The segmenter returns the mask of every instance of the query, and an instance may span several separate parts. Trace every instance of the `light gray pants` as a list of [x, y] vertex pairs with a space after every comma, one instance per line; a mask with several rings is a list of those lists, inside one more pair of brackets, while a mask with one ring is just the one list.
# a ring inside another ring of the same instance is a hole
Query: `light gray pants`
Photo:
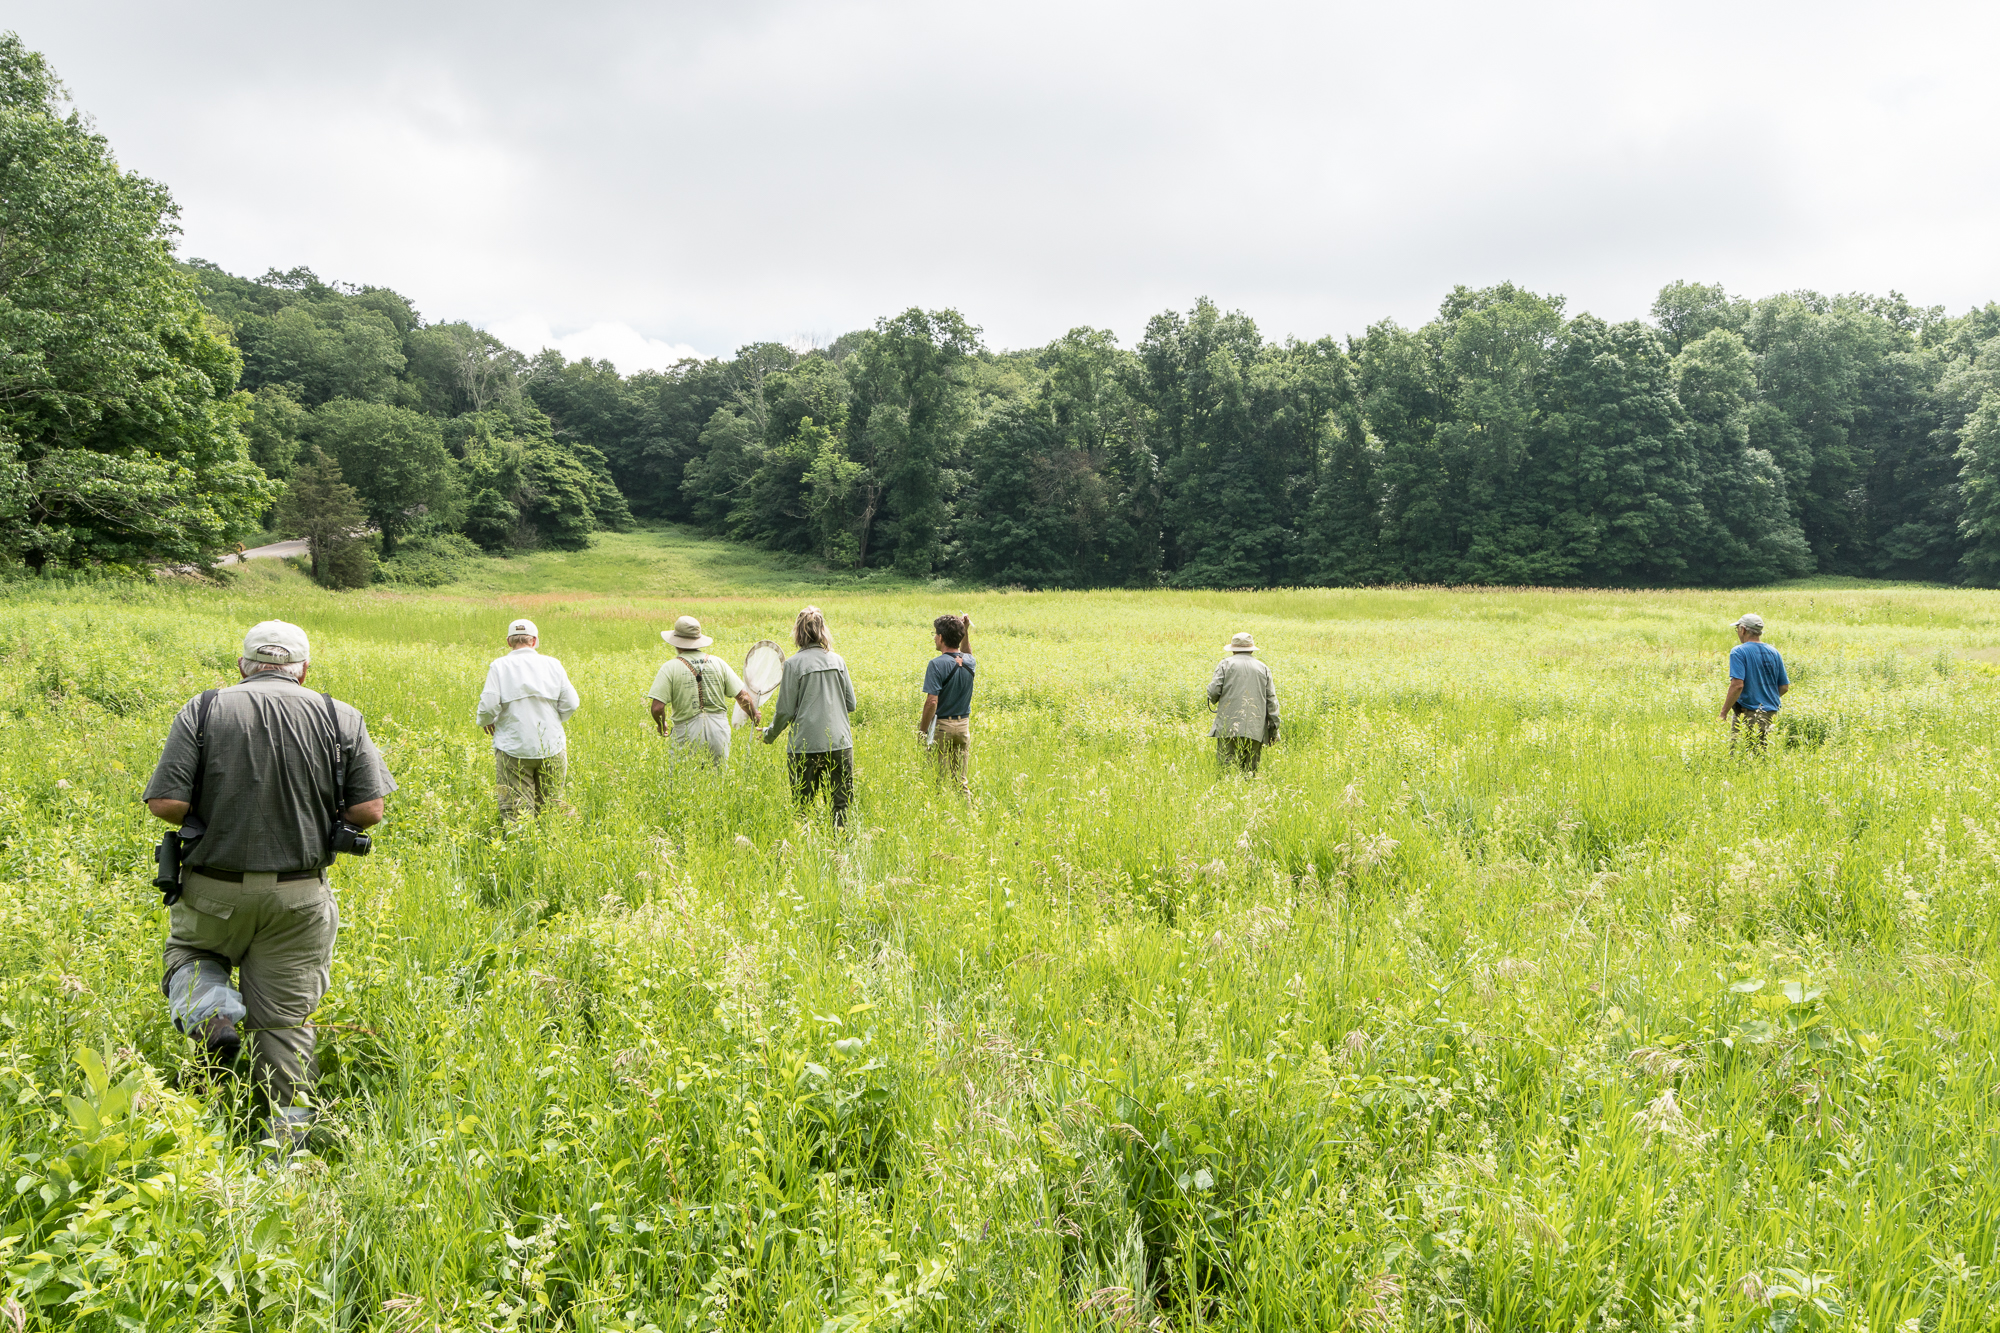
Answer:
[[678, 747], [687, 747], [696, 753], [705, 748], [709, 762], [720, 765], [728, 759], [731, 746], [731, 734], [728, 713], [699, 713], [685, 723], [674, 724], [670, 733], [671, 741]]
[[[309, 1087], [316, 1076], [315, 1039], [309, 1020], [330, 983], [330, 964], [338, 923], [338, 907], [326, 876], [280, 884], [272, 873], [247, 873], [242, 884], [212, 879], [193, 869], [186, 871], [181, 899], [170, 907], [170, 930], [164, 951], [164, 990], [175, 1017], [186, 1031], [214, 1012], [242, 1014], [250, 1041], [254, 1075], [264, 1084], [273, 1106], [289, 1107], [296, 1092]], [[231, 969], [238, 971], [237, 988], [229, 985]]]

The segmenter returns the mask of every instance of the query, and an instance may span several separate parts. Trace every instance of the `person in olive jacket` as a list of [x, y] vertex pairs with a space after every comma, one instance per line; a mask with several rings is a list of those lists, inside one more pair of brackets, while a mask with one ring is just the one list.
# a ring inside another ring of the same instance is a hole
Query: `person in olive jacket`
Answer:
[[792, 792], [799, 806], [811, 805], [822, 787], [828, 787], [834, 825], [843, 826], [853, 790], [853, 750], [848, 718], [858, 704], [845, 661], [832, 650], [831, 636], [820, 609], [809, 605], [798, 614], [792, 637], [799, 650], [785, 662], [770, 726], [763, 735], [767, 745], [789, 728], [788, 758]]
[[1251, 775], [1257, 771], [1264, 746], [1277, 740], [1279, 729], [1279, 707], [1272, 675], [1267, 666], [1252, 655], [1257, 651], [1250, 633], [1237, 633], [1227, 645], [1228, 655], [1219, 663], [1207, 689], [1207, 698], [1218, 711], [1210, 734], [1217, 739], [1217, 763], [1225, 768], [1233, 764]]

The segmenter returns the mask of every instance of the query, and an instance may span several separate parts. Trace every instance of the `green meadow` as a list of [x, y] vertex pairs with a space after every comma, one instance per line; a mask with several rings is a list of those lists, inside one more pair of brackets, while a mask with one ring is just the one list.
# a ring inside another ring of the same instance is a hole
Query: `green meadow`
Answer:
[[[591, 552], [481, 562], [451, 587], [332, 595], [277, 561], [208, 584], [13, 586], [0, 600], [0, 1254], [0, 1329], [699, 1330], [1828, 1330], [1915, 1333], [2000, 1326], [2000, 1027], [1993, 1018], [2000, 827], [1991, 772], [2000, 708], [2000, 599], [1988, 592], [1830, 581], [1743, 592], [1344, 590], [1031, 594], [839, 578], [666, 529], [600, 537]], [[229, 678], [244, 628], [269, 616], [304, 624], [316, 647], [311, 684], [360, 706], [399, 783], [373, 855], [337, 867], [343, 929], [320, 1025], [322, 1125], [310, 1154], [274, 1164], [242, 1081], [208, 1073], [167, 1019], [157, 968], [165, 916], [148, 881], [157, 829], [137, 799], [175, 709]], [[734, 662], [820, 604], [857, 685], [855, 817], [844, 831], [790, 805], [781, 753], [742, 730], [725, 773], [682, 762], [653, 734], [643, 699], [674, 616], [696, 614]], [[510, 616], [532, 615], [585, 699], [570, 729], [571, 808], [503, 830], [472, 705]], [[979, 667], [970, 805], [930, 781], [915, 728], [933, 615], [971, 611]], [[1230, 633], [1251, 631], [1277, 678], [1285, 732], [1254, 781], [1216, 773], [1203, 689]], [[1732, 618], [1761, 611], [1795, 682], [1767, 753], [1733, 752], [1719, 709]]]

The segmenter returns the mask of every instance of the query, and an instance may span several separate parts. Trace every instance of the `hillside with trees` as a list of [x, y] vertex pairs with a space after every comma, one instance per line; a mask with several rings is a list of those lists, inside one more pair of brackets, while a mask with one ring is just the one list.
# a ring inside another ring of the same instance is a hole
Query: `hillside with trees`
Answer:
[[[1609, 322], [1513, 284], [1452, 291], [1419, 329], [1386, 320], [1345, 338], [1269, 340], [1249, 316], [1206, 301], [1153, 316], [1134, 348], [1102, 329], [1077, 328], [1039, 349], [994, 351], [959, 311], [908, 309], [818, 348], [759, 342], [722, 357], [622, 375], [610, 363], [520, 352], [466, 322], [427, 323], [407, 297], [294, 269], [251, 279], [175, 257], [176, 211], [166, 187], [124, 171], [39, 57], [8, 35], [0, 47], [0, 562], [29, 570], [197, 564], [274, 524], [328, 534], [324, 576], [348, 585], [437, 556], [581, 545], [635, 517], [672, 521], [839, 567], [1037, 587], [1446, 583], [1572, 585], [1746, 584], [1816, 573], [2000, 584], [2000, 305], [1951, 316], [1900, 297], [1789, 292], [1750, 300], [1686, 281], [1662, 289], [1647, 321]], [[325, 520], [331, 512], [363, 515], [359, 532]], [[279, 498], [301, 476], [313, 500]]]

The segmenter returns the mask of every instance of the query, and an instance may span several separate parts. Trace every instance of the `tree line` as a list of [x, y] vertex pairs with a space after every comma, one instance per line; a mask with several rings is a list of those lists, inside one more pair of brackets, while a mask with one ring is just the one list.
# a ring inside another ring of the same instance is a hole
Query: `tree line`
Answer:
[[1247, 315], [1204, 302], [1155, 316], [1130, 350], [1106, 330], [1079, 328], [1039, 349], [992, 353], [958, 312], [912, 310], [813, 350], [754, 344], [733, 357], [623, 377], [606, 364], [543, 356], [524, 388], [558, 430], [599, 449], [634, 511], [844, 566], [1041, 587], [1433, 583], [1619, 585], [1754, 583], [1815, 572], [1995, 583], [2000, 567], [2000, 306], [1952, 317], [1901, 298], [1790, 293], [1750, 300], [1684, 281], [1661, 290], [1648, 320], [1610, 323], [1514, 285], [1454, 290], [1420, 329], [1383, 320], [1356, 338], [1269, 341]]
[[337, 584], [368, 580], [377, 548], [393, 569], [464, 551], [582, 547], [593, 531], [641, 518], [670, 520], [843, 568], [1036, 587], [1433, 583], [1620, 585], [1756, 583], [1815, 571], [2000, 584], [2000, 306], [1953, 316], [1891, 296], [1787, 293], [1751, 300], [1691, 282], [1662, 289], [1647, 321], [1610, 323], [1514, 285], [1454, 290], [1419, 329], [1384, 320], [1349, 338], [1267, 340], [1250, 317], [1206, 301], [1155, 316], [1131, 349], [1106, 330], [1078, 328], [1041, 348], [996, 352], [958, 311], [910, 309], [816, 348], [764, 343], [635, 375], [547, 350], [530, 358], [467, 323], [427, 323], [402, 295], [292, 270], [250, 279], [175, 257], [176, 209], [164, 187], [124, 171], [44, 63], [9, 33], [0, 43], [0, 562], [37, 569], [199, 562], [265, 531], [314, 534], [317, 574]]

